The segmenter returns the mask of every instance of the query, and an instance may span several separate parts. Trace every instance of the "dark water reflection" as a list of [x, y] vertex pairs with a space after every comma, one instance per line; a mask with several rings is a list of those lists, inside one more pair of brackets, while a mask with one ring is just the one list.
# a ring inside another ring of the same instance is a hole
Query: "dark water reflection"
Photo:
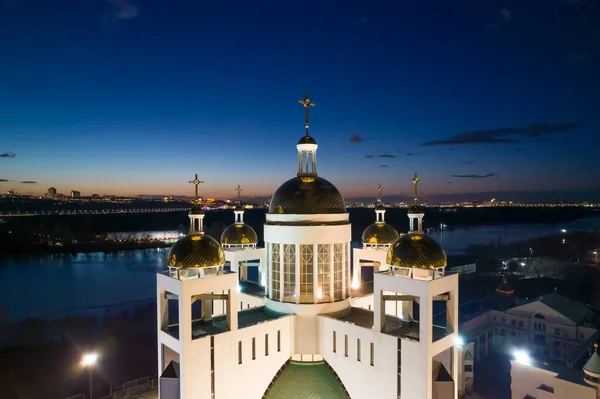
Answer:
[[[18, 257], [0, 258], [0, 310], [12, 322], [28, 317], [62, 316], [75, 311], [90, 312], [94, 309], [124, 303], [155, 299], [155, 273], [166, 268], [166, 256], [169, 249], [147, 249], [149, 250], [125, 251], [110, 253], [91, 253], [71, 255], [48, 255], [32, 257]], [[470, 245], [496, 243], [499, 237], [502, 244], [555, 233], [563, 228], [571, 231], [578, 230], [588, 230], [600, 227], [600, 218], [587, 218], [564, 224], [522, 224], [498, 226], [480, 226], [433, 233], [434, 238], [442, 244], [449, 255], [463, 253]]]

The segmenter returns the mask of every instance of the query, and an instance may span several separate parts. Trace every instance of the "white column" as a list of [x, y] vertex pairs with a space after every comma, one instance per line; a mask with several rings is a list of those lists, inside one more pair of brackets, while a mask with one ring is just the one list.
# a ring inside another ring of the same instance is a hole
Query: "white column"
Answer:
[[266, 272], [267, 276], [266, 277], [267, 285], [266, 289], [268, 292], [268, 297], [272, 299], [272, 263], [271, 265], [272, 257], [272, 250], [271, 243], [265, 242], [266, 250], [266, 262], [267, 268]]
[[298, 151], [298, 173], [301, 173], [302, 171], [302, 152]]
[[300, 246], [299, 244], [295, 244], [295, 287], [296, 303], [300, 303], [300, 291], [301, 271], [301, 267], [300, 263], [301, 257], [300, 250]]
[[313, 153], [313, 172], [316, 173], [316, 149]]
[[335, 255], [334, 250], [334, 244], [329, 244], [330, 254], [330, 263], [329, 267], [330, 273], [330, 277], [329, 281], [330, 287], [330, 302], [334, 302], [334, 267], [333, 269], [334, 263], [334, 259]]
[[418, 231], [420, 232], [424, 231], [422, 229], [422, 217], [418, 217]]
[[342, 270], [342, 298], [347, 298], [346, 287], [347, 284], [346, 279], [347, 272], [346, 269], [346, 261], [347, 257], [346, 248], [345, 249], [346, 243], [342, 244], [342, 266], [341, 264]]
[[285, 287], [284, 280], [284, 266], [283, 268], [284, 261], [283, 244], [276, 244], [280, 246], [280, 250], [279, 265], [278, 265], [280, 272], [280, 296], [279, 301], [283, 301], [284, 293], [284, 285]]
[[319, 283], [318, 282], [318, 246], [317, 244], [313, 244], [313, 303], [317, 303], [319, 299], [318, 296]]

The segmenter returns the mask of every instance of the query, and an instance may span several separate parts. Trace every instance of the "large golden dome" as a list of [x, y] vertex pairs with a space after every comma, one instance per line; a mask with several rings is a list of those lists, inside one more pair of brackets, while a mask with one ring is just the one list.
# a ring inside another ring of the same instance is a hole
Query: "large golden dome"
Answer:
[[386, 245], [393, 244], [399, 237], [399, 235], [395, 228], [390, 225], [386, 223], [378, 223], [376, 222], [367, 227], [364, 231], [362, 235], [362, 241], [364, 244], [379, 245]]
[[256, 233], [254, 229], [250, 226], [244, 223], [236, 223], [227, 227], [223, 232], [221, 236], [221, 244], [236, 245], [241, 245], [258, 244], [258, 238]]
[[195, 235], [188, 235], [177, 240], [170, 250], [167, 259], [167, 263], [169, 267], [184, 268], [199, 268], [219, 266], [225, 264], [225, 256], [221, 246], [216, 240], [209, 236], [204, 234], [199, 234]]
[[433, 269], [445, 267], [447, 263], [447, 258], [443, 249], [434, 239], [427, 235], [420, 233], [403, 235], [392, 245], [387, 254], [386, 263], [391, 266], [408, 268], [427, 269]]
[[344, 200], [342, 196], [334, 185], [325, 179], [316, 176], [312, 177], [299, 176], [291, 179], [282, 184], [275, 192], [270, 202], [269, 209], [269, 213], [274, 214], [325, 214], [346, 213], [346, 209]]

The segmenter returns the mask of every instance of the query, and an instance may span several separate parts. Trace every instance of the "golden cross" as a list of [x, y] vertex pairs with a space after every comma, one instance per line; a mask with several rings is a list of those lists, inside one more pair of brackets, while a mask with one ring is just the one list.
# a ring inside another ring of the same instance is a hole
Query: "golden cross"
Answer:
[[381, 202], [381, 198], [382, 186], [383, 185], [379, 184], [377, 189], [379, 193], [379, 202]]
[[199, 197], [198, 194], [198, 185], [204, 183], [204, 182], [199, 180], [198, 178], [198, 174], [195, 174], [195, 179], [188, 182], [195, 185], [195, 200], [197, 201]]
[[237, 188], [234, 189], [234, 191], [237, 191], [238, 202], [239, 204], [241, 200], [240, 195], [241, 191], [243, 191], [243, 190], [239, 184], [238, 184]]
[[417, 192], [417, 188], [418, 184], [421, 180], [417, 177], [417, 173], [415, 172], [414, 178], [411, 180], [414, 184], [414, 204], [417, 205], [417, 199], [418, 197]]
[[309, 107], [315, 106], [315, 104], [309, 100], [308, 93], [305, 93], [305, 98], [297, 101], [305, 107], [305, 121], [306, 137], [310, 136], [309, 135], [308, 133], [309, 127], [309, 122], [308, 124], [309, 118]]

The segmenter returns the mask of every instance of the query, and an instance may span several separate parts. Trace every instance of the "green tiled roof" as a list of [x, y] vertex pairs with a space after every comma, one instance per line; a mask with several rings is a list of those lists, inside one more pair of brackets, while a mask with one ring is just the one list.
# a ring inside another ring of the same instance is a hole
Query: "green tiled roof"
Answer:
[[599, 374], [600, 374], [600, 355], [596, 352], [595, 352], [586, 363], [583, 368], [583, 369], [592, 373]]
[[272, 399], [347, 399], [342, 388], [331, 371], [323, 364], [302, 365], [290, 363], [285, 369], [270, 389], [265, 398]]
[[557, 293], [552, 294], [540, 297], [540, 301], [564, 316], [577, 323], [578, 324], [582, 324], [586, 322], [594, 324], [594, 322], [598, 319], [598, 315], [596, 312], [585, 306], [581, 303], [570, 299]]

